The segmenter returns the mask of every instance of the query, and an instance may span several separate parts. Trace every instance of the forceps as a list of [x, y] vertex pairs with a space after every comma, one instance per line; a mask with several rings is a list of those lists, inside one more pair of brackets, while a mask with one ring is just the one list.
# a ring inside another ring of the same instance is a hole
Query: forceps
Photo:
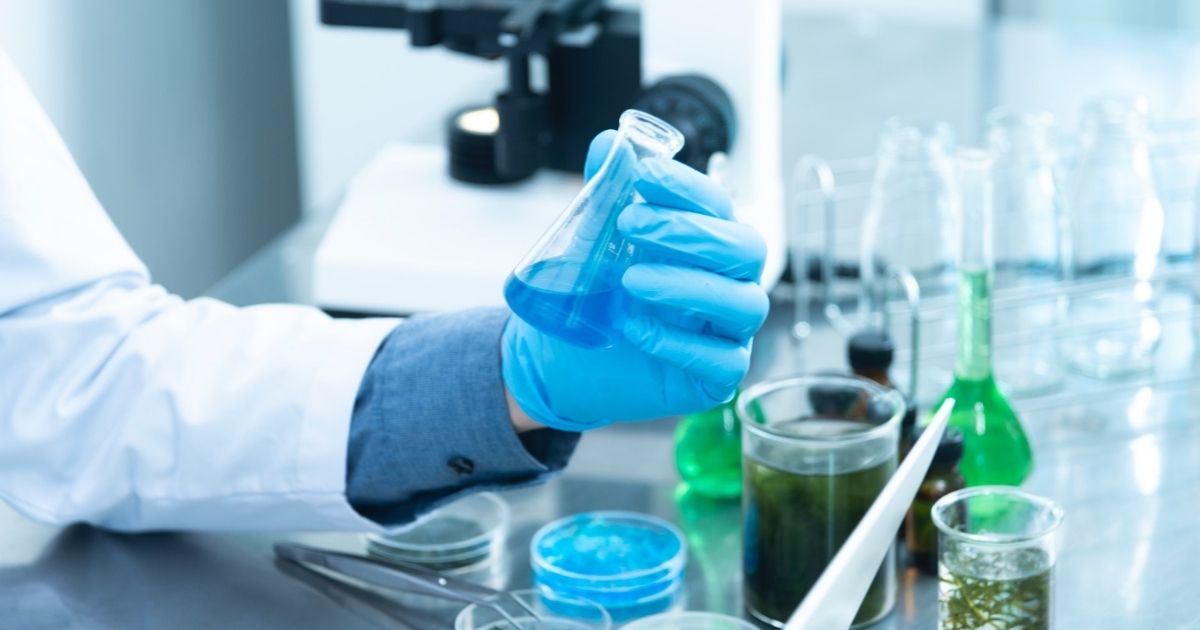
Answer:
[[495, 611], [516, 629], [522, 626], [498, 602], [506, 599], [513, 602], [537, 621], [543, 618], [530, 605], [512, 594], [463, 580], [445, 576], [430, 570], [409, 565], [402, 566], [348, 553], [322, 549], [289, 542], [278, 542], [273, 546], [277, 557], [294, 563], [322, 568], [341, 576], [352, 578], [368, 584], [389, 589], [482, 606]]

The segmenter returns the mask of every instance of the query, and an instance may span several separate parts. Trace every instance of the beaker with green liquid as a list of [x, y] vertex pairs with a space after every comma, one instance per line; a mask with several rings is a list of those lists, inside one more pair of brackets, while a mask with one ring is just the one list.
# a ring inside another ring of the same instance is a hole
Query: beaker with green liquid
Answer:
[[[957, 350], [954, 381], [941, 400], [955, 399], [950, 423], [964, 433], [964, 451], [960, 469], [968, 485], [1020, 485], [1031, 472], [1033, 464], [1031, 448], [1017, 415], [997, 385], [992, 366], [992, 307], [991, 302], [993, 275], [992, 237], [992, 200], [991, 159], [984, 150], [966, 149], [959, 152], [957, 161], [961, 196], [960, 227], [961, 235], [958, 276]], [[940, 402], [930, 408], [938, 409]]]
[[[736, 407], [743, 426], [744, 477], [743, 506], [743, 589], [746, 608], [751, 615], [768, 626], [782, 627], [863, 517], [896, 469], [900, 423], [906, 407], [902, 394], [857, 376], [815, 375], [763, 382], [745, 390]], [[882, 563], [857, 611], [853, 627], [865, 626], [887, 615], [895, 605], [896, 581], [894, 549]]]

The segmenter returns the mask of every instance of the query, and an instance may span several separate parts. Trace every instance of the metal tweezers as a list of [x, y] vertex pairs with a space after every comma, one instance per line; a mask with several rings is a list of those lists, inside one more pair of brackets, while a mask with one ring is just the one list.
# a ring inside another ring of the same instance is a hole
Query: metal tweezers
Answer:
[[279, 542], [274, 545], [276, 556], [281, 559], [309, 567], [317, 567], [341, 576], [348, 577], [373, 586], [481, 606], [494, 611], [517, 629], [522, 626], [500, 604], [506, 599], [514, 603], [536, 620], [543, 619], [529, 604], [513, 594], [455, 578], [451, 578], [423, 568], [410, 565], [400, 565], [357, 555], [329, 550], [288, 542]]

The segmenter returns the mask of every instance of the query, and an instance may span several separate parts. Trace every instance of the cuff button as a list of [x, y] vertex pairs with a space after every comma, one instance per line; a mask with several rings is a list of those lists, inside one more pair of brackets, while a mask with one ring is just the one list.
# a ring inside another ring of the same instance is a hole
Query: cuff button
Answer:
[[470, 459], [460, 456], [454, 456], [448, 462], [448, 466], [455, 475], [461, 477], [465, 477], [474, 473], [475, 467], [475, 463]]

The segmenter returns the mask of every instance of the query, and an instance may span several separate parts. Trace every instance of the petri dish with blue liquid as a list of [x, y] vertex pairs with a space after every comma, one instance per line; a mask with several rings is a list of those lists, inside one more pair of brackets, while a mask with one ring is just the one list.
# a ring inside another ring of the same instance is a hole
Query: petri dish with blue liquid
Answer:
[[578, 514], [549, 523], [536, 533], [531, 542], [531, 560], [535, 585], [539, 590], [561, 596], [580, 598], [602, 605], [618, 623], [674, 609], [682, 603], [684, 572], [688, 553], [682, 534], [675, 526], [659, 518], [632, 512], [600, 511]]

